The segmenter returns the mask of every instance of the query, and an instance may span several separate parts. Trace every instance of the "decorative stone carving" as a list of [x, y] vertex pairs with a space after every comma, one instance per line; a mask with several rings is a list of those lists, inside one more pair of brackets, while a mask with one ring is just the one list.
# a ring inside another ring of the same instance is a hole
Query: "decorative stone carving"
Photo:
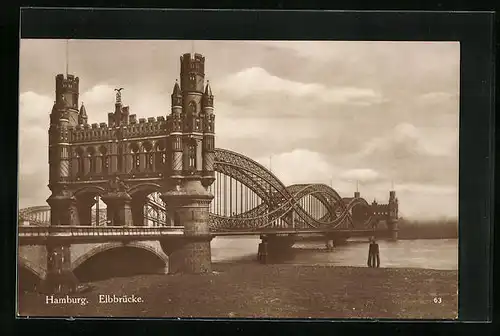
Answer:
[[109, 192], [114, 192], [112, 193], [121, 192], [126, 192], [129, 190], [129, 186], [126, 184], [116, 175], [111, 179], [109, 180], [108, 187]]

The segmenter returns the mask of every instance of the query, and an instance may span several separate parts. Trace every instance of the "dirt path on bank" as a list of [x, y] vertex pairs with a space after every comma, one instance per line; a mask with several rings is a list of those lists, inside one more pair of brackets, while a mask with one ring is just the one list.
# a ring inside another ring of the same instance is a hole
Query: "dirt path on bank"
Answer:
[[[93, 290], [71, 297], [86, 297], [88, 305], [74, 304], [47, 304], [45, 295], [30, 293], [20, 295], [19, 306], [20, 315], [40, 316], [151, 317], [231, 317], [310, 318], [407, 318], [445, 319], [457, 318], [457, 302], [458, 272], [420, 269], [386, 268], [379, 269], [346, 267], [289, 265], [262, 265], [250, 263], [246, 264], [214, 264], [214, 274], [198, 275], [145, 275], [123, 278], [115, 278], [90, 284]], [[99, 295], [141, 297], [144, 302], [126, 303], [99, 303]]]

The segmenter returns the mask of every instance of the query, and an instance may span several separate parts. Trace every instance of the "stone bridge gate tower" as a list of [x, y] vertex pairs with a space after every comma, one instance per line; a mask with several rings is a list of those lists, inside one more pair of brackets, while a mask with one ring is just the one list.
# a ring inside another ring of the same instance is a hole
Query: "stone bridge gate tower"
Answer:
[[161, 199], [167, 204], [169, 217], [173, 219], [175, 225], [184, 225], [184, 241], [174, 243], [168, 240], [162, 242], [163, 249], [170, 258], [170, 272], [178, 272], [199, 273], [211, 271], [211, 256], [210, 245], [211, 237], [208, 224], [209, 212], [209, 206], [214, 196], [208, 192], [208, 187], [215, 181], [214, 168], [214, 152], [215, 146], [214, 131], [213, 96], [209, 83], [205, 84], [205, 58], [199, 54], [188, 54], [181, 55], [180, 85], [176, 81], [172, 95], [172, 112], [167, 118], [168, 137], [167, 146], [170, 150], [165, 171], [164, 189], [161, 194]]
[[[50, 117], [49, 138], [49, 187], [52, 193], [47, 201], [51, 208], [51, 225], [92, 225], [92, 208], [98, 197], [107, 205], [106, 225], [120, 226], [145, 225], [143, 212], [144, 200], [148, 193], [157, 192], [166, 204], [167, 217], [171, 225], [184, 226], [184, 237], [166, 238], [159, 242], [169, 257], [169, 272], [203, 273], [211, 270], [210, 235], [208, 223], [209, 205], [213, 198], [208, 189], [215, 179], [214, 170], [214, 99], [209, 83], [205, 83], [205, 59], [202, 55], [186, 53], [180, 57], [180, 83], [176, 81], [171, 97], [171, 111], [165, 116], [136, 119], [136, 114], [130, 114], [129, 106], [122, 106], [121, 89], [117, 89], [114, 112], [108, 113], [108, 122], [88, 124], [88, 118], [85, 106], [79, 107], [79, 78], [69, 74], [56, 76], [56, 97]], [[48, 259], [47, 282], [60, 283], [62, 278], [72, 278], [68, 271], [70, 263], [70, 244], [47, 246]]]

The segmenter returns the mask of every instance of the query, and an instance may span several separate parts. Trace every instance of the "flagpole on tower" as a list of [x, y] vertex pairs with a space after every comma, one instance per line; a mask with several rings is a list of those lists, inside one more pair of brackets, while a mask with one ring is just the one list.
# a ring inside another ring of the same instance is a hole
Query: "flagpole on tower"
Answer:
[[68, 76], [69, 72], [69, 39], [66, 39], [66, 77]]

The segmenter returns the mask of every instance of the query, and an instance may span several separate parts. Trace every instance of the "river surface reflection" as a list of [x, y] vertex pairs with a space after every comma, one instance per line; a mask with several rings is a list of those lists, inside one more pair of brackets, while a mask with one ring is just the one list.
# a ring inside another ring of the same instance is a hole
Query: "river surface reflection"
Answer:
[[[381, 267], [398, 267], [421, 268], [448, 270], [458, 270], [458, 239], [420, 239], [418, 240], [401, 240], [394, 242], [379, 240], [381, 260]], [[323, 265], [353, 266], [366, 267], [368, 250], [368, 240], [350, 240], [347, 244], [338, 246], [332, 252], [325, 250], [325, 244], [320, 242], [301, 242], [294, 245], [292, 257], [284, 263], [290, 264]], [[256, 260], [256, 254], [260, 237], [217, 237], [212, 242], [212, 262], [240, 262]]]

